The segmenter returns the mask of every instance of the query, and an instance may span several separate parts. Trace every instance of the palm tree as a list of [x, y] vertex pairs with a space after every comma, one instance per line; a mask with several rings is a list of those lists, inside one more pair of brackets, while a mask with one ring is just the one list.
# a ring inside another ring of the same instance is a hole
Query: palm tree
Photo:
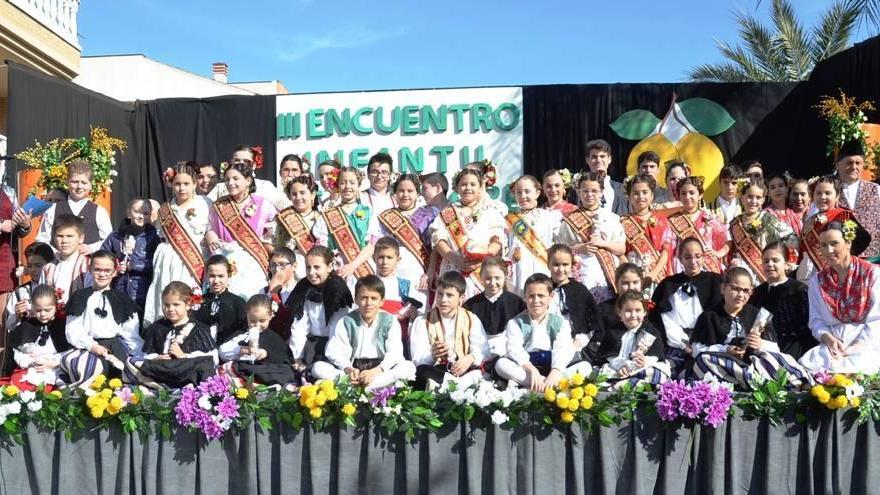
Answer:
[[771, 7], [772, 28], [764, 25], [754, 17], [741, 12], [736, 15], [741, 43], [738, 47], [716, 39], [716, 45], [728, 61], [716, 64], [702, 64], [690, 70], [687, 76], [694, 81], [728, 82], [797, 81], [806, 79], [817, 63], [849, 47], [851, 37], [860, 23], [865, 21], [878, 25], [880, 20], [880, 0], [838, 0], [824, 12], [816, 25], [808, 33], [798, 20], [791, 3], [787, 0], [773, 0]]

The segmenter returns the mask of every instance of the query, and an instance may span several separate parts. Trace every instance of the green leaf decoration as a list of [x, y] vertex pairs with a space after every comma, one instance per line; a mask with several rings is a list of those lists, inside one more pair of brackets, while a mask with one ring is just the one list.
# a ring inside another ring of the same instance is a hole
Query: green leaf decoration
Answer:
[[625, 139], [632, 140], [641, 140], [648, 136], [660, 122], [660, 119], [656, 117], [653, 113], [643, 109], [636, 109], [624, 113], [610, 125], [613, 131], [619, 136]]
[[699, 133], [709, 136], [712, 136], [720, 134], [726, 131], [736, 122], [724, 107], [710, 100], [703, 98], [692, 98], [677, 103], [687, 119]]

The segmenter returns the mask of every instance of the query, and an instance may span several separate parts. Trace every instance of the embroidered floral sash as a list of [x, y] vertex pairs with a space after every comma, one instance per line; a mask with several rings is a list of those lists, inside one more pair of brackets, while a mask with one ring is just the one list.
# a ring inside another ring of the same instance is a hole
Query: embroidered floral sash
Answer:
[[316, 244], [315, 238], [312, 236], [311, 231], [305, 219], [291, 207], [287, 207], [278, 214], [277, 218], [279, 222], [296, 244], [301, 253], [304, 255]]
[[507, 214], [505, 218], [512, 232], [528, 249], [532, 254], [542, 262], [545, 266], [549, 267], [547, 248], [538, 236], [535, 230], [529, 224], [524, 217], [517, 213], [512, 212]]
[[159, 223], [168, 242], [174, 251], [180, 258], [191, 275], [196, 280], [201, 282], [203, 277], [205, 267], [202, 253], [199, 247], [191, 238], [172, 210], [168, 203], [161, 205], [158, 211], [158, 217]]
[[260, 264], [265, 276], [268, 272], [269, 257], [261, 239], [245, 219], [235, 202], [228, 197], [220, 199], [214, 203], [214, 208], [217, 213], [220, 221], [238, 243]]
[[[594, 219], [583, 209], [578, 209], [565, 216], [564, 220], [575, 233], [579, 235], [583, 242], [589, 242], [591, 238], [592, 233], [595, 223]], [[606, 249], [598, 249], [594, 256], [595, 256], [607, 281], [609, 287], [616, 292], [615, 267], [614, 255]]]
[[396, 240], [413, 254], [422, 266], [423, 270], [427, 268], [430, 255], [417, 230], [403, 213], [396, 209], [390, 209], [381, 213], [377, 218], [383, 226]]
[[746, 263], [754, 274], [761, 282], [765, 282], [766, 278], [762, 269], [762, 249], [754, 239], [750, 236], [746, 230], [742, 220], [743, 216], [739, 216], [735, 221], [731, 223], [730, 229], [733, 246], [737, 253]]
[[[322, 213], [330, 235], [347, 263], [351, 263], [357, 256], [361, 250], [361, 248], [347, 220], [347, 216], [341, 206], [337, 207], [329, 208]], [[372, 268], [366, 262], [357, 267], [354, 273], [357, 278], [361, 278], [373, 274]]]
[[[707, 240], [703, 238], [689, 214], [682, 212], [668, 217], [669, 224], [679, 240], [683, 240], [692, 237], [700, 240], [703, 245], [704, 251], [708, 246]], [[722, 267], [720, 262], [714, 255], [708, 254], [702, 257], [702, 265], [705, 270], [717, 273], [722, 273]]]
[[[441, 211], [440, 216], [452, 239], [458, 249], [466, 258], [468, 253], [467, 249], [468, 237], [464, 230], [463, 226], [453, 206], [448, 206]], [[470, 272], [464, 272], [463, 274], [470, 277], [476, 282], [478, 287], [482, 287], [482, 283], [480, 280], [480, 268], [479, 266]]]
[[[648, 258], [652, 264], [658, 263], [660, 257], [660, 253], [649, 239], [647, 232], [638, 221], [631, 216], [624, 216], [620, 219], [629, 245], [643, 259]], [[663, 267], [659, 275], [661, 279], [666, 276], [666, 267]], [[649, 269], [655, 268], [652, 265]]]

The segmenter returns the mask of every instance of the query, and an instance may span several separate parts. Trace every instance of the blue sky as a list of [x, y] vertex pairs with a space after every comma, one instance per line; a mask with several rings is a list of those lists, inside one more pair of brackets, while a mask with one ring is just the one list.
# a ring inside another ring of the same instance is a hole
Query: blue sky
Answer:
[[[232, 82], [279, 79], [293, 92], [531, 84], [683, 81], [687, 69], [699, 63], [721, 61], [713, 39], [736, 40], [734, 12], [744, 8], [766, 19], [770, 0], [707, 1], [687, 0], [660, 2], [643, 0], [519, 1], [350, 1], [285, 0], [275, 2], [134, 0], [121, 2], [81, 2], [78, 20], [83, 55], [137, 53], [209, 77], [212, 61], [228, 62]], [[830, 1], [796, 0], [794, 5], [808, 27]], [[857, 41], [867, 35], [860, 31]]]

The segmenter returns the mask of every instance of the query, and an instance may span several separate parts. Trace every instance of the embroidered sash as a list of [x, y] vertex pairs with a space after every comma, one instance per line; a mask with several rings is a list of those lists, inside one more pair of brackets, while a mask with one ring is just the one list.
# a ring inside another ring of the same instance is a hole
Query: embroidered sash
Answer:
[[[658, 263], [660, 254], [648, 237], [647, 231], [631, 216], [623, 216], [620, 218], [628, 243], [632, 248], [640, 257], [649, 259], [652, 264]], [[666, 267], [663, 266], [659, 276], [662, 280], [666, 275]]]
[[420, 263], [423, 270], [427, 269], [429, 257], [430, 255], [427, 248], [422, 241], [418, 232], [406, 216], [400, 211], [396, 209], [390, 209], [379, 214], [378, 219], [383, 226], [396, 240], [413, 254]]
[[205, 267], [202, 253], [198, 246], [189, 235], [172, 210], [168, 203], [161, 205], [158, 211], [158, 218], [160, 225], [169, 244], [177, 255], [183, 261], [184, 265], [195, 280], [201, 282], [203, 277]]
[[[440, 217], [448, 231], [457, 248], [466, 256], [467, 252], [466, 248], [468, 240], [467, 234], [464, 231], [463, 227], [453, 206], [448, 206], [440, 212]], [[472, 271], [463, 274], [470, 277], [477, 283], [477, 287], [482, 287], [482, 283], [480, 280], [480, 268], [479, 266]]]
[[[595, 223], [594, 219], [587, 214], [585, 210], [578, 209], [565, 216], [564, 220], [575, 233], [579, 235], [583, 242], [589, 242]], [[598, 249], [594, 256], [595, 256], [607, 281], [608, 286], [616, 292], [615, 267], [615, 258], [610, 251], [603, 249]]]
[[512, 212], [507, 214], [505, 218], [510, 226], [512, 232], [529, 250], [533, 255], [541, 261], [544, 265], [549, 267], [547, 248], [538, 236], [536, 232], [520, 214]]
[[[711, 246], [707, 246], [707, 240], [702, 237], [691, 218], [689, 214], [683, 212], [681, 213], [672, 215], [668, 217], [669, 224], [679, 240], [693, 237], [700, 240], [703, 245], [703, 248], [712, 250]], [[713, 255], [709, 254], [702, 257], [702, 264], [704, 269], [716, 273], [722, 273], [722, 269], [720, 261]]]
[[218, 218], [233, 237], [260, 265], [263, 271], [263, 277], [268, 273], [269, 256], [259, 236], [255, 233], [253, 229], [243, 217], [237, 205], [228, 197], [220, 199], [214, 203], [214, 209], [218, 214]]
[[814, 218], [810, 220], [809, 230], [805, 229], [802, 233], [802, 244], [804, 251], [812, 261], [818, 272], [826, 268], [826, 263], [823, 256], [820, 254], [819, 229]]
[[735, 249], [742, 259], [747, 263], [751, 270], [761, 282], [765, 282], [766, 278], [762, 270], [762, 249], [746, 231], [741, 216], [731, 223], [730, 230], [733, 243]]
[[[459, 308], [456, 318], [453, 349], [457, 358], [460, 359], [470, 354], [469, 340], [471, 324], [473, 314], [464, 308]], [[426, 316], [426, 327], [431, 345], [432, 344], [446, 341], [446, 334], [442, 319], [437, 308], [433, 308]], [[481, 363], [473, 363], [478, 365]]]
[[[322, 213], [325, 222], [329, 232], [346, 262], [351, 263], [357, 256], [361, 250], [361, 246], [358, 243], [352, 230], [347, 221], [347, 216], [341, 206], [339, 207], [329, 208]], [[367, 262], [363, 263], [355, 270], [354, 274], [357, 278], [361, 278], [373, 274], [372, 269]]]
[[291, 237], [300, 251], [304, 256], [316, 243], [315, 238], [311, 235], [311, 230], [308, 226], [304, 218], [291, 207], [287, 207], [276, 216], [278, 221]]

